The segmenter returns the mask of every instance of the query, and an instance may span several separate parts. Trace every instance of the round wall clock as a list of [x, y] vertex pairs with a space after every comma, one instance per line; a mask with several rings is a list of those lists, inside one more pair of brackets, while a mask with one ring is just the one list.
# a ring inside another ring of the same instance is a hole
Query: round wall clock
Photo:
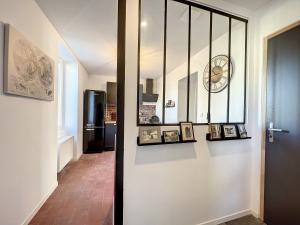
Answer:
[[[228, 72], [228, 68], [229, 58], [225, 55], [220, 55], [213, 57], [211, 61], [211, 93], [216, 93], [220, 92], [225, 89], [228, 84], [228, 76], [229, 76]], [[209, 63], [208, 63], [205, 68], [203, 75], [203, 84], [207, 91], [209, 91]], [[231, 64], [230, 73], [230, 80], [232, 77], [234, 68], [233, 67], [232, 61], [229, 63]]]

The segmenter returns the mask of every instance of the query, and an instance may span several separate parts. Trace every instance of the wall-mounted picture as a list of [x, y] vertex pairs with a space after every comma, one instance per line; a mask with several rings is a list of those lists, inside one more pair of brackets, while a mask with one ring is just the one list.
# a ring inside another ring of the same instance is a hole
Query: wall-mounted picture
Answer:
[[171, 131], [163, 131], [164, 142], [167, 143], [179, 142], [179, 134], [178, 130], [173, 130]]
[[182, 141], [186, 141], [195, 140], [194, 135], [193, 124], [190, 122], [180, 122], [180, 128], [182, 137]]
[[6, 24], [5, 27], [5, 49], [4, 72], [4, 92], [7, 94], [17, 95], [27, 97], [51, 101], [54, 101], [54, 86], [55, 62], [30, 42], [20, 33], [10, 25]]
[[139, 140], [140, 144], [156, 143], [160, 143], [162, 142], [161, 135], [161, 130], [160, 126], [152, 126], [150, 127], [140, 127], [139, 130]]
[[242, 124], [238, 124], [237, 127], [238, 125], [238, 129], [240, 137], [241, 138], [247, 138], [247, 132], [244, 125]]
[[209, 124], [209, 128], [210, 138], [213, 139], [221, 139], [221, 125], [219, 124]]
[[236, 126], [234, 125], [223, 125], [224, 137], [227, 138], [232, 138], [237, 137]]

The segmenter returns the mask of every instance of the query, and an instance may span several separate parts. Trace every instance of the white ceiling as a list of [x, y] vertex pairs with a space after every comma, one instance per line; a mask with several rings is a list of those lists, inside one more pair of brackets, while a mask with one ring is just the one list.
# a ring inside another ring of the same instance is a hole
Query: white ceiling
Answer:
[[47, 16], [70, 47], [76, 56], [88, 71], [89, 74], [99, 74], [114, 75], [116, 74], [117, 38], [117, 0], [35, 0]]
[[[70, 47], [78, 59], [85, 67], [89, 74], [110, 75], [116, 75], [117, 43], [117, 0], [35, 0]], [[163, 66], [163, 0], [142, 0], [142, 9], [147, 9], [142, 11], [142, 20], [147, 22], [147, 27], [141, 27], [141, 75], [144, 77], [158, 77], [162, 75]], [[187, 61], [188, 19], [187, 6], [170, 0], [168, 7], [168, 14], [167, 55], [167, 72]], [[208, 29], [209, 13], [198, 9], [192, 9], [192, 20], [191, 53], [192, 55], [204, 48], [208, 43]], [[223, 0], [253, 10], [271, 0]], [[228, 26], [224, 17], [218, 16], [214, 20], [214, 30], [213, 39], [217, 38], [226, 32]]]
[[252, 11], [256, 10], [260, 7], [269, 2], [273, 0], [224, 0], [225, 2], [229, 2], [233, 4], [237, 5], [250, 10]]

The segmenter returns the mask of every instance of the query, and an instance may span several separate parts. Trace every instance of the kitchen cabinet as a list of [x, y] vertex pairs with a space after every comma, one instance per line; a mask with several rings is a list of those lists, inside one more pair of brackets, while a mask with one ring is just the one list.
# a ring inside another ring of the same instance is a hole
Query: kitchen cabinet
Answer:
[[115, 82], [107, 82], [107, 104], [111, 104], [116, 105], [117, 103], [117, 83]]
[[105, 124], [105, 148], [108, 150], [112, 150], [114, 149], [115, 141], [115, 137], [117, 130], [117, 126], [115, 122], [109, 122]]

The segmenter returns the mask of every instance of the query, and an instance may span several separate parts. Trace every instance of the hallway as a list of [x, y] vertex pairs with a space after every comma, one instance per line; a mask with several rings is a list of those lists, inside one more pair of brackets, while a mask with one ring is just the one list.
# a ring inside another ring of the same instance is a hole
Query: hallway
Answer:
[[58, 179], [59, 186], [57, 188], [30, 223], [30, 225], [112, 225], [112, 209], [114, 181], [114, 152], [105, 152], [100, 154], [94, 154], [82, 155], [79, 161], [71, 163], [59, 174]]

